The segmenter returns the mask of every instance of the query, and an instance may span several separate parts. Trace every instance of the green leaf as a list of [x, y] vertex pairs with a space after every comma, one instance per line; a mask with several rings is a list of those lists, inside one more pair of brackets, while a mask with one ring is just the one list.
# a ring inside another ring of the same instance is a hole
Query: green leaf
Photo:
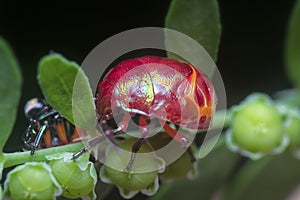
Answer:
[[[218, 48], [220, 40], [221, 30], [219, 11], [218, 5], [216, 0], [173, 0], [169, 9], [166, 19], [165, 23], [165, 27], [171, 29], [178, 31], [185, 34], [189, 36], [201, 44], [204, 48], [215, 61], [217, 58]], [[177, 49], [181, 48], [185, 49], [191, 53], [195, 54], [193, 46], [186, 46], [186, 42], [168, 35], [166, 33], [166, 47], [171, 46], [176, 46]], [[174, 57], [174, 55], [169, 54], [170, 57]]]
[[285, 57], [286, 65], [286, 69], [289, 77], [293, 84], [300, 89], [300, 56], [299, 58], [300, 52], [300, 25], [299, 27], [300, 21], [300, 1], [298, 0], [295, 5], [289, 21], [289, 23], [286, 41]]
[[229, 151], [224, 143], [224, 139], [221, 139], [221, 143], [218, 143], [215, 149], [203, 159], [199, 160], [197, 165], [198, 171], [198, 175], [195, 179], [191, 180], [185, 179], [179, 180], [175, 182], [169, 183], [162, 183], [158, 191], [150, 200], [178, 199], [187, 199], [191, 200], [206, 199], [212, 199], [215, 194], [219, 191], [221, 187], [229, 176], [232, 171], [232, 169], [236, 164], [240, 156]]
[[260, 200], [280, 200], [285, 199], [295, 187], [299, 184], [300, 174], [300, 162], [293, 157], [290, 153], [286, 153], [279, 156], [265, 157], [257, 161], [249, 160], [243, 167], [236, 175], [233, 181], [229, 186], [227, 195], [225, 199], [232, 200], [251, 200], [255, 199]]
[[22, 79], [21, 74], [18, 63], [11, 49], [7, 43], [0, 37], [0, 123], [0, 151], [1, 153], [3, 148], [12, 130], [16, 117], [17, 112], [17, 108], [19, 101], [21, 93], [21, 89]]
[[59, 54], [52, 54], [46, 56], [42, 58], [39, 64], [38, 74], [38, 78], [39, 84], [48, 103], [64, 117], [70, 121], [77, 126], [88, 130], [95, 127], [95, 122], [96, 118], [95, 113], [95, 109], [93, 97], [89, 82], [86, 76], [79, 66], [75, 63], [67, 60]]

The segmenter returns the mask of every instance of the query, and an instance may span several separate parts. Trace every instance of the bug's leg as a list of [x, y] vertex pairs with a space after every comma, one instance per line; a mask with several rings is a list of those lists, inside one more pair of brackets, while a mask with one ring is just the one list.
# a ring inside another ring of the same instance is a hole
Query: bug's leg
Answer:
[[34, 139], [36, 137], [37, 131], [36, 131], [39, 125], [37, 125], [38, 121], [34, 119], [30, 119], [29, 124], [29, 125], [24, 133], [22, 137], [23, 145], [23, 149], [26, 150], [31, 150], [33, 145]]
[[104, 135], [100, 135], [96, 137], [89, 141], [87, 146], [83, 147], [82, 149], [77, 152], [73, 154], [72, 159], [75, 160], [85, 153], [92, 149], [94, 147], [98, 144], [104, 141], [105, 141], [105, 137]]
[[[187, 152], [190, 158], [191, 163], [197, 162], [196, 161], [197, 159], [196, 158], [190, 145], [187, 150]], [[178, 133], [178, 131], [180, 126], [176, 125], [175, 124], [175, 128]]]
[[137, 140], [133, 146], [132, 147], [132, 151], [131, 156], [129, 162], [124, 170], [127, 172], [131, 172], [135, 158], [136, 158], [136, 153], [138, 152], [142, 145], [147, 139], [147, 137], [143, 137], [138, 139]]
[[33, 136], [35, 132], [36, 134], [35, 127], [36, 120], [30, 120], [29, 125], [26, 130], [24, 134], [24, 137], [27, 138], [29, 138], [32, 134]]
[[97, 130], [99, 130], [101, 134], [103, 134], [110, 142], [116, 146], [119, 146], [116, 141], [115, 138], [114, 132], [109, 126], [107, 123], [107, 117], [109, 116], [105, 116], [101, 119], [100, 119], [98, 124], [97, 125]]
[[182, 134], [179, 132], [175, 130], [166, 123], [164, 121], [160, 120], [159, 121], [161, 125], [165, 130], [167, 134], [173, 138], [179, 143], [183, 145], [184, 147], [188, 147], [190, 145], [190, 141]]
[[28, 127], [22, 138], [23, 144], [23, 150], [31, 150], [33, 146], [34, 139], [33, 138], [35, 137], [36, 133], [34, 130], [29, 127]]
[[33, 155], [36, 150], [36, 148], [37, 150], [40, 143], [43, 138], [44, 134], [48, 128], [48, 125], [46, 121], [40, 128], [38, 134], [37, 132], [37, 137], [35, 139], [34, 144], [31, 150], [30, 154]]
[[97, 145], [97, 144], [106, 140], [107, 139], [113, 143], [114, 145], [118, 146], [114, 137], [114, 133], [111, 129], [107, 123], [108, 118], [109, 120], [109, 115], [106, 115], [99, 119], [99, 123], [97, 123], [97, 127], [96, 131], [99, 131], [100, 133], [99, 135], [88, 142], [88, 145], [83, 148], [79, 151], [73, 154], [72, 160], [73, 159], [74, 160], [81, 156], [83, 154], [87, 152]]
[[114, 134], [117, 135], [119, 135], [125, 132], [126, 132], [126, 131], [128, 127], [129, 121], [131, 118], [132, 117], [128, 114], [125, 114], [122, 118], [118, 124], [118, 128], [114, 130]]
[[146, 141], [149, 134], [149, 129], [147, 121], [149, 118], [143, 115], [142, 114], [139, 118], [139, 125], [141, 133], [141, 138], [138, 138], [137, 140], [132, 147], [132, 151], [131, 156], [129, 162], [124, 170], [127, 172], [130, 172], [132, 169], [134, 161], [136, 157], [136, 154], [139, 150], [145, 141]]

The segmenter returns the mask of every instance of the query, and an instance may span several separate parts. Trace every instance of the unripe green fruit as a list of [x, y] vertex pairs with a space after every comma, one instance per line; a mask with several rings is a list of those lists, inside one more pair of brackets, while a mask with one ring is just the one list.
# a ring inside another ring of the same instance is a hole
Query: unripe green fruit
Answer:
[[[97, 176], [95, 169], [92, 163], [85, 160], [84, 167], [80, 167], [76, 161], [72, 160], [66, 160], [64, 157], [57, 159], [50, 160], [49, 164], [52, 169], [53, 173], [57, 180], [62, 186], [63, 191], [62, 196], [73, 199], [88, 195], [93, 192], [94, 187], [96, 182], [95, 180]], [[67, 156], [71, 156], [73, 154], [66, 154]]]
[[263, 154], [274, 153], [275, 148], [277, 153], [283, 151], [286, 147], [288, 143], [285, 136], [285, 132], [283, 124], [283, 118], [280, 113], [277, 109], [272, 101], [268, 96], [261, 94], [253, 94], [246, 99], [243, 103], [234, 110], [233, 115], [231, 128], [230, 130], [232, 143], [237, 146], [243, 152], [248, 152], [251, 154]]
[[136, 140], [137, 139], [127, 139], [119, 143], [121, 149], [117, 149], [114, 147], [109, 147], [106, 153], [106, 159], [105, 166], [103, 166], [100, 173], [100, 177], [102, 181], [108, 183], [112, 183], [118, 187], [122, 196], [126, 198], [130, 198], [140, 191], [147, 195], [153, 195], [157, 191], [158, 187], [158, 177], [157, 175], [164, 166], [164, 162], [155, 155], [147, 144], [143, 144], [137, 154], [130, 171], [126, 171], [125, 167], [126, 168], [130, 160], [131, 154], [131, 149]]
[[5, 190], [10, 196], [14, 200], [47, 200], [53, 199], [53, 196], [61, 195], [61, 189], [59, 185], [53, 176], [50, 168], [47, 164], [43, 163], [27, 163], [17, 167], [8, 174], [5, 185], [6, 186]]
[[[110, 148], [107, 153], [107, 159], [105, 163], [105, 172], [112, 182], [114, 184], [129, 191], [145, 189], [146, 188], [153, 183], [157, 175], [158, 162], [157, 158], [153, 155], [142, 157], [144, 156], [137, 156], [133, 164], [132, 169], [129, 173], [124, 170], [129, 162], [131, 154], [131, 149], [136, 140], [133, 139], [128, 139], [120, 142], [120, 146], [124, 151], [118, 151], [113, 148]], [[144, 153], [151, 152], [151, 148], [145, 144], [143, 144], [138, 153]]]

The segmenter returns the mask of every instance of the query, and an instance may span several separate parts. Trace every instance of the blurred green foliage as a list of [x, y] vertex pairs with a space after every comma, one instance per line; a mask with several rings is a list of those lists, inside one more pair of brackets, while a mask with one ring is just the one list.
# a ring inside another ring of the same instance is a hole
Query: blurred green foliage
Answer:
[[21, 74], [18, 63], [11, 49], [5, 40], [0, 37], [0, 123], [1, 121], [0, 128], [0, 152], [1, 152], [13, 128], [16, 118], [19, 100], [21, 95], [21, 89], [22, 79]]

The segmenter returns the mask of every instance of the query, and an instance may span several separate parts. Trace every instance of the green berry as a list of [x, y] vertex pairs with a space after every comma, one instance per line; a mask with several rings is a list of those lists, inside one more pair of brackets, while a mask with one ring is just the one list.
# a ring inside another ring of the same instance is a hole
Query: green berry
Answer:
[[243, 151], [254, 153], [258, 153], [265, 154], [270, 153], [281, 146], [285, 142], [284, 133], [283, 119], [279, 111], [277, 110], [272, 101], [268, 96], [261, 94], [255, 94], [250, 96], [238, 107], [234, 110], [233, 115], [231, 129], [231, 139], [233, 144], [237, 146]]
[[[157, 189], [156, 185], [158, 184], [157, 180], [157, 176], [159, 169], [162, 165], [162, 161], [155, 156], [151, 151], [151, 149], [147, 144], [143, 144], [138, 153], [133, 163], [132, 168], [129, 172], [125, 170], [130, 160], [131, 153], [131, 149], [136, 140], [134, 139], [127, 139], [119, 143], [122, 150], [112, 147], [108, 148], [105, 165], [101, 170], [100, 178], [105, 182], [109, 182], [114, 184], [119, 187], [124, 195], [124, 191], [128, 192], [132, 191], [149, 190], [153, 190], [155, 193]], [[152, 187], [156, 187], [155, 189]], [[144, 193], [147, 194], [147, 192]]]
[[75, 161], [70, 159], [73, 155], [70, 153], [65, 153], [56, 158], [52, 158], [49, 164], [51, 166], [53, 173], [57, 180], [62, 186], [63, 191], [62, 196], [69, 198], [77, 198], [88, 195], [92, 193], [97, 180], [97, 177], [95, 169], [92, 163], [87, 160], [81, 161], [83, 160], [77, 160]]
[[27, 163], [17, 167], [11, 171], [9, 173], [5, 183], [5, 193], [10, 195], [11, 198], [17, 200], [42, 200], [53, 199], [53, 197], [61, 194], [61, 189], [55, 178], [53, 176], [51, 172], [51, 168], [47, 164], [43, 163]]

